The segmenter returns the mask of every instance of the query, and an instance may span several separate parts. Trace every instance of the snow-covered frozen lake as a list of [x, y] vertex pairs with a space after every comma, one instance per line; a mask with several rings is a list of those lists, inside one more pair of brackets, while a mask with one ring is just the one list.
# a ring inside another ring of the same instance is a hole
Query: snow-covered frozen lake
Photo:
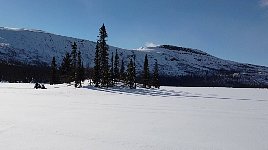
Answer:
[[65, 85], [47, 86], [48, 90], [37, 90], [33, 89], [34, 84], [20, 84], [0, 83], [0, 149], [3, 150], [268, 150], [268, 89], [243, 89], [221, 88], [190, 88], [162, 87], [158, 90], [136, 89], [137, 90], [115, 89], [104, 89], [86, 88], [76, 89]]

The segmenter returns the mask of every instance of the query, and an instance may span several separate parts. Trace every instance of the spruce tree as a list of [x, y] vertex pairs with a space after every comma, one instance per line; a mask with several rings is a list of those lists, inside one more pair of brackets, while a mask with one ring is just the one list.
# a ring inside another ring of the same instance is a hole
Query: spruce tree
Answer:
[[111, 58], [111, 62], [110, 75], [110, 80], [109, 78], [110, 82], [110, 85], [113, 86], [114, 84], [114, 60], [113, 56], [114, 58], [113, 54], [113, 52]]
[[[71, 64], [71, 72], [72, 76], [71, 77], [72, 81], [75, 81], [76, 80], [77, 70], [77, 45], [75, 41], [74, 44], [71, 45], [72, 49], [71, 55], [72, 59]], [[76, 87], [76, 84], [75, 85]]]
[[153, 74], [152, 85], [156, 88], [160, 88], [159, 77], [159, 70], [157, 60], [155, 60], [154, 69]]
[[81, 81], [82, 83], [82, 66], [81, 53], [82, 52], [78, 51], [77, 56], [77, 65], [76, 69], [75, 73], [76, 71], [75, 80], [75, 87], [81, 87], [82, 86]]
[[127, 84], [131, 89], [134, 88], [135, 80], [134, 65], [133, 61], [132, 60], [131, 58], [130, 61], [128, 65], [127, 74], [126, 79], [127, 83], [126, 81]]
[[57, 82], [57, 71], [56, 60], [54, 56], [52, 59], [51, 66], [51, 70], [50, 81], [50, 85], [56, 84]]
[[70, 83], [71, 81], [71, 57], [69, 53], [66, 53], [62, 61], [61, 68], [60, 66], [61, 81], [64, 83]]
[[123, 83], [125, 80], [125, 68], [123, 58], [121, 62], [120, 73], [120, 78]]
[[98, 40], [96, 46], [95, 51], [96, 49], [95, 53], [95, 57], [94, 62], [95, 64], [94, 69], [93, 80], [92, 78], [94, 85], [95, 83], [95, 87], [99, 87], [100, 83], [100, 73], [101, 75], [100, 68], [100, 53], [99, 48], [99, 44]]
[[81, 81], [84, 81], [86, 78], [85, 68], [83, 64], [83, 61], [82, 61], [80, 73], [80, 77]]
[[134, 88], [136, 89], [137, 84], [136, 81], [136, 55], [134, 55], [134, 62], [133, 66], [134, 78]]
[[143, 86], [144, 88], [149, 87], [149, 79], [150, 77], [149, 72], [148, 59], [147, 54], [146, 54], [144, 62], [143, 77]]
[[102, 86], [107, 87], [109, 86], [109, 71], [108, 58], [108, 50], [109, 48], [106, 42], [106, 37], [107, 39], [108, 35], [106, 31], [105, 25], [103, 24], [101, 28], [99, 30], [99, 46], [98, 46], [100, 53], [100, 69], [101, 77], [101, 81], [100, 81]]
[[119, 58], [118, 53], [116, 48], [116, 51], [114, 63], [114, 76], [115, 82], [118, 82], [119, 80], [120, 75], [119, 70]]

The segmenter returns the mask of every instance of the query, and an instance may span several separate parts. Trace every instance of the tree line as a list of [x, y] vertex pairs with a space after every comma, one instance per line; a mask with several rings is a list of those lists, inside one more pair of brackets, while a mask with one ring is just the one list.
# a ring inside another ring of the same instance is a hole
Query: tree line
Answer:
[[58, 69], [55, 57], [52, 58], [51, 66], [50, 79], [50, 84], [69, 83], [71, 83], [73, 80], [75, 83], [75, 87], [81, 87], [82, 85], [82, 81], [86, 80], [85, 79], [85, 69], [82, 60], [81, 56], [81, 52], [77, 50], [77, 45], [75, 41], [71, 46], [72, 48], [71, 54], [67, 52], [63, 58], [61, 65]]
[[[141, 76], [141, 80], [137, 81], [136, 64], [135, 55], [129, 59], [126, 70], [125, 67], [124, 61], [122, 58], [120, 67], [120, 60], [117, 49], [114, 56], [113, 52], [109, 61], [109, 47], [107, 44], [107, 40], [108, 36], [104, 23], [99, 30], [98, 41], [97, 39], [95, 50], [94, 66], [92, 74], [92, 80], [95, 87], [112, 87], [121, 84], [125, 85], [132, 89], [132, 88], [136, 88], [138, 83], [142, 83], [142, 87], [147, 88], [151, 88], [152, 86], [156, 88], [160, 88], [158, 69], [158, 64], [156, 59], [155, 62], [152, 77], [150, 77], [148, 58], [147, 54], [145, 55], [143, 72]], [[71, 53], [67, 52], [63, 58], [62, 62], [60, 67], [58, 69], [55, 57], [52, 58], [51, 66], [50, 79], [50, 84], [67, 83], [75, 82], [75, 87], [81, 87], [82, 83], [85, 79], [85, 69], [81, 57], [81, 53], [78, 49], [77, 45], [75, 42], [71, 45], [72, 49]]]
[[[114, 57], [114, 54], [112, 53], [110, 61], [110, 67], [109, 64], [109, 47], [106, 42], [108, 37], [104, 23], [101, 28], [99, 30], [99, 34], [95, 50], [94, 67], [93, 83], [95, 84], [95, 87], [110, 87], [114, 86], [119, 83], [123, 83], [129, 87], [132, 88], [136, 88], [137, 84], [136, 70], [135, 55], [131, 58], [129, 58], [129, 61], [127, 65], [127, 69], [125, 71], [125, 65], [123, 59], [121, 61], [121, 66], [119, 70], [119, 61], [120, 61], [117, 49]], [[147, 54], [146, 53], [144, 64], [143, 79], [142, 83], [144, 88], [149, 88], [152, 86], [158, 88], [160, 87], [159, 80], [158, 67], [157, 60], [155, 63], [153, 74], [152, 82], [150, 82], [150, 80], [148, 60]]]

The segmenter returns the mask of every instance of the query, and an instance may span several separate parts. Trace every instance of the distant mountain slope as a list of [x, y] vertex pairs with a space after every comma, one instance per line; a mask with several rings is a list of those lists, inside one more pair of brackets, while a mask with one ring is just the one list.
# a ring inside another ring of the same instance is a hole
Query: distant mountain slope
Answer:
[[[145, 54], [148, 54], [150, 67], [152, 68], [154, 63], [154, 59], [158, 60], [161, 76], [168, 77], [175, 77], [183, 75], [206, 76], [222, 76], [223, 78], [226, 76], [231, 76], [234, 78], [239, 78], [240, 82], [252, 84], [257, 84], [268, 85], [268, 67], [239, 63], [218, 58], [199, 50], [168, 45], [162, 45], [157, 47], [148, 47], [132, 50], [128, 50], [111, 46], [110, 47], [110, 56], [117, 48], [121, 59], [124, 59], [126, 65], [130, 57], [135, 56], [138, 73], [141, 73]], [[94, 59], [96, 43], [91, 41], [57, 35], [38, 30], [3, 28], [0, 28], [0, 60], [7, 62], [19, 61], [28, 64], [42, 64], [49, 65], [54, 55], [59, 65], [65, 53], [71, 51], [71, 45], [74, 41], [77, 42], [78, 47], [82, 54], [83, 61], [86, 66], [90, 67], [94, 67]]]

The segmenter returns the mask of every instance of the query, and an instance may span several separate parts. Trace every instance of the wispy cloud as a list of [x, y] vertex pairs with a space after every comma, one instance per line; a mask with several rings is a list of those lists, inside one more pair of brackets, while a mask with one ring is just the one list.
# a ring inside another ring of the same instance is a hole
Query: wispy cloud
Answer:
[[268, 7], [268, 0], [260, 0], [259, 2], [261, 7]]
[[146, 42], [145, 45], [147, 47], [155, 47], [160, 46], [152, 42]]

